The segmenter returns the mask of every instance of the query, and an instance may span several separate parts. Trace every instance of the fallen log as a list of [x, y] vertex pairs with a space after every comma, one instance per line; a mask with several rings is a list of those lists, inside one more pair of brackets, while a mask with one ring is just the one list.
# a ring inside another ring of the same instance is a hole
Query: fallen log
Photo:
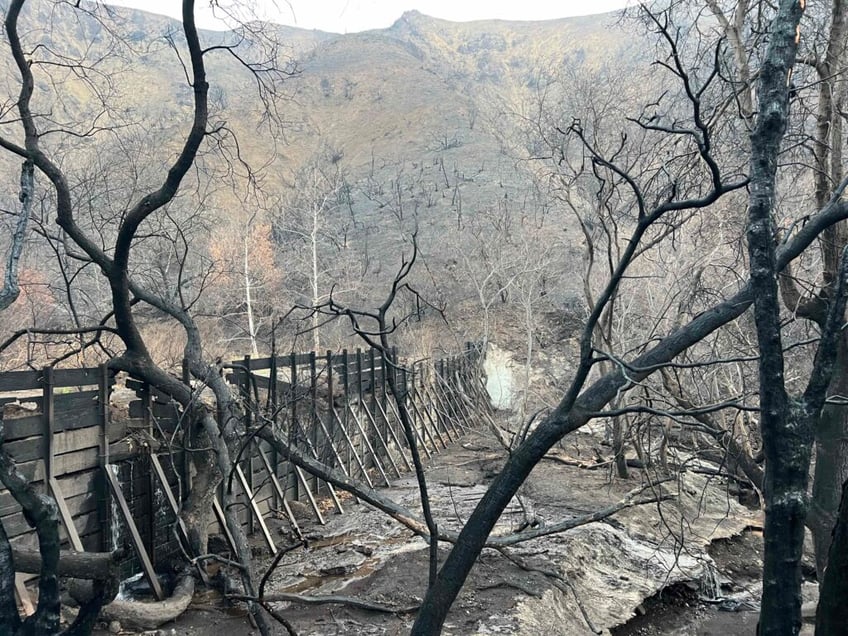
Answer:
[[144, 602], [121, 600], [116, 600], [103, 607], [100, 614], [101, 619], [109, 621], [118, 621], [122, 627], [142, 631], [155, 629], [163, 624], [176, 619], [187, 609], [193, 597], [195, 586], [195, 582], [193, 576], [184, 576], [177, 585], [171, 597], [159, 602]]
[[[119, 552], [78, 552], [62, 550], [60, 554], [57, 575], [61, 577], [66, 577], [83, 579], [106, 580], [115, 577], [117, 573], [117, 562], [120, 557]], [[41, 554], [38, 550], [24, 549], [13, 546], [12, 551], [15, 571], [36, 574], [41, 572], [42, 562]]]

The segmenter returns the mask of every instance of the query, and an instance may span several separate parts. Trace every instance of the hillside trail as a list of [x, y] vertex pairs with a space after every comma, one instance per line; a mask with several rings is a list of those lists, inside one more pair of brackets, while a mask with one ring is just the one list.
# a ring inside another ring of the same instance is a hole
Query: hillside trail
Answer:
[[[509, 557], [495, 550], [485, 550], [452, 609], [443, 633], [447, 635], [517, 634], [547, 636], [583, 634], [650, 635], [754, 634], [757, 616], [757, 581], [761, 552], [761, 513], [741, 506], [728, 492], [725, 482], [690, 471], [672, 474], [666, 482], [647, 489], [646, 494], [674, 494], [672, 499], [628, 508], [605, 520], [509, 547]], [[424, 541], [384, 515], [348, 497], [343, 515], [328, 513], [323, 527], [310, 518], [304, 505], [299, 523], [309, 543], [285, 555], [268, 581], [266, 594], [291, 593], [307, 596], [346, 596], [393, 608], [408, 608], [419, 604], [427, 587], [427, 547]], [[568, 437], [533, 473], [497, 524], [495, 534], [515, 532], [528, 523], [549, 526], [564, 519], [585, 515], [619, 502], [644, 483], [644, 476], [634, 469], [629, 480], [613, 479], [607, 466], [591, 470], [574, 464], [594, 465], [600, 437], [582, 432]], [[501, 465], [505, 453], [489, 431], [474, 431], [431, 459], [426, 469], [432, 505], [441, 529], [459, 530]], [[415, 617], [412, 613], [387, 614], [331, 604], [278, 603], [275, 608], [290, 621], [299, 635], [407, 634]], [[226, 636], [254, 633], [242, 611], [226, 605], [218, 591], [200, 591], [180, 619], [148, 634]], [[394, 481], [386, 493], [415, 513], [420, 510], [415, 477], [410, 474]], [[287, 519], [273, 524], [278, 546], [295, 542]], [[132, 633], [112, 624], [99, 633]], [[443, 543], [439, 555], [444, 558], [449, 546]]]

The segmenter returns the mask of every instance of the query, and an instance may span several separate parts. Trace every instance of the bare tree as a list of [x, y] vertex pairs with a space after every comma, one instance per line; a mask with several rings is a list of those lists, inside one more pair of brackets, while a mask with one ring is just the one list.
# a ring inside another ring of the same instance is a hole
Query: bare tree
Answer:
[[[205, 554], [206, 537], [217, 483], [232, 470], [232, 452], [238, 448], [240, 419], [238, 403], [215, 363], [206, 357], [200, 331], [191, 311], [193, 303], [180, 293], [166, 297], [145, 285], [143, 277], [134, 276], [132, 265], [135, 248], [145, 240], [146, 232], [178, 194], [188, 175], [210, 148], [237, 149], [227, 125], [210, 122], [206, 57], [223, 53], [251, 75], [270, 108], [276, 88], [287, 72], [277, 66], [277, 52], [255, 49], [263, 62], [252, 63], [242, 48], [253, 28], [247, 26], [224, 41], [203, 47], [195, 25], [193, 0], [182, 2], [182, 34], [168, 40], [183, 62], [190, 93], [191, 115], [187, 131], [182, 134], [176, 156], [153, 188], [137, 191], [130, 189], [111, 235], [98, 235], [82, 216], [83, 205], [70, 185], [63, 153], [67, 148], [50, 140], [59, 136], [66, 140], [119, 131], [122, 127], [108, 107], [108, 93], [98, 92], [96, 78], [111, 87], [114, 79], [98, 69], [98, 48], [92, 47], [77, 60], [69, 53], [58, 67], [87, 80], [104, 107], [90, 127], [79, 129], [72, 120], [58, 122], [56, 114], [41, 110], [42, 89], [62, 91], [61, 78], [49, 74], [57, 66], [53, 49], [29, 40], [39, 33], [27, 28], [28, 21], [43, 19], [40, 3], [12, 0], [5, 17], [6, 49], [18, 74], [20, 93], [0, 123], [0, 148], [34, 166], [49, 182], [57, 229], [72, 252], [93, 264], [107, 281], [111, 303], [107, 317], [123, 345], [123, 351], [108, 361], [111, 367], [147, 381], [180, 403], [186, 412], [186, 424], [196, 479], [184, 512], [194, 552]], [[184, 356], [191, 376], [216, 395], [217, 414], [197, 400], [194, 389], [156, 364], [139, 325], [138, 305], [149, 306], [181, 327], [185, 340]], [[62, 20], [77, 22], [109, 34], [109, 45], [119, 49], [122, 43], [111, 20], [111, 10], [83, 7], [79, 3], [57, 2], [46, 10], [46, 26], [62, 24]], [[235, 538], [239, 571], [246, 595], [254, 596], [255, 586], [251, 564], [251, 554], [243, 529], [231, 510], [232, 492], [224, 490], [224, 502], [230, 534]], [[43, 585], [55, 584], [55, 546], [42, 543], [44, 553]], [[247, 604], [262, 633], [268, 633], [268, 620], [255, 603]], [[58, 606], [53, 604], [43, 620], [58, 622]], [[1, 571], [5, 587], [13, 573], [7, 566]], [[46, 592], [44, 603], [53, 603], [57, 595]]]
[[803, 3], [783, 1], [772, 25], [770, 42], [761, 67], [758, 85], [758, 113], [752, 138], [750, 190], [747, 229], [752, 290], [755, 294], [755, 316], [760, 356], [759, 366], [761, 427], [766, 465], [764, 488], [766, 511], [763, 583], [759, 634], [797, 633], [801, 627], [800, 563], [802, 555], [808, 481], [814, 423], [822, 408], [836, 358], [836, 348], [845, 314], [845, 286], [848, 282], [848, 260], [845, 256], [827, 312], [812, 373], [802, 398], [791, 398], [786, 392], [775, 253], [773, 209], [777, 176], [777, 160], [789, 113], [789, 86], [799, 38], [798, 28], [804, 8]]
[[[333, 292], [340, 299], [355, 291], [364, 273], [354, 263], [348, 243], [349, 220], [342, 207], [346, 197], [350, 196], [339, 161], [338, 151], [325, 148], [318, 152], [297, 171], [284, 195], [274, 222], [274, 231], [278, 244], [285, 254], [284, 261], [288, 266], [288, 291], [295, 296], [292, 303], [316, 307], [323, 305]], [[314, 351], [321, 351], [321, 318], [318, 312], [310, 312], [312, 347]]]
[[[667, 14], [648, 16], [671, 53], [659, 64], [679, 81], [690, 112], [684, 119], [679, 111], [646, 113], [637, 123], [645, 130], [663, 135], [679, 149], [668, 162], [635, 176], [627, 163], [619, 163], [619, 153], [608, 158], [595, 151], [579, 125], [573, 125], [569, 131], [582, 139], [592, 165], [608, 183], [619, 178], [632, 191], [635, 222], [627, 243], [582, 333], [579, 370], [559, 405], [527, 438], [509, 458], [465, 526], [429, 592], [413, 629], [414, 634], [438, 634], [449, 608], [501, 512], [537, 462], [563, 436], [603, 413], [601, 409], [622, 391], [634, 385], [721, 326], [740, 315], [754, 301], [754, 283], [745, 284], [738, 293], [680, 325], [632, 360], [615, 359], [616, 369], [587, 386], [590, 369], [601, 360], [592, 337], [600, 317], [650, 232], [660, 230], [659, 223], [709, 206], [746, 183], [746, 178], [725, 178], [722, 163], [733, 173], [739, 164], [713, 144], [720, 133], [713, 115], [723, 106], [710, 91], [719, 73], [718, 59], [694, 73], [688, 72], [679, 45], [680, 32], [670, 27]], [[751, 157], [767, 157], [774, 167], [782, 134], [779, 106], [788, 104], [787, 74], [794, 54], [795, 26], [801, 14], [797, 1], [782, 2], [770, 32], [774, 46], [765, 53], [760, 75], [758, 125], [770, 133], [754, 137], [754, 145], [760, 144]], [[810, 218], [810, 223], [774, 251], [768, 260], [772, 277], [808, 246], [820, 232], [846, 216], [846, 206], [835, 196]], [[822, 386], [829, 378], [828, 346], [841, 319], [840, 304], [833, 303], [819, 356], [798, 416], [813, 417], [824, 398]], [[765, 594], [764, 609], [775, 614], [766, 619], [768, 625], [777, 625], [783, 617], [790, 626], [799, 615], [797, 579], [780, 586], [773, 582]], [[767, 549], [768, 573], [782, 557], [795, 559], [797, 544], [797, 521], [789, 553], [777, 554], [774, 544]], [[784, 510], [772, 515], [771, 524], [792, 523]], [[772, 341], [779, 336], [779, 325], [761, 328]], [[774, 481], [767, 489], [767, 499], [787, 486], [774, 489]], [[770, 228], [770, 221], [750, 221], [764, 225], [763, 234]], [[773, 234], [762, 240], [773, 247]], [[772, 469], [781, 469], [772, 454]], [[660, 194], [648, 196], [649, 189]], [[762, 267], [759, 275], [768, 277]], [[767, 418], [773, 414], [764, 408]]]

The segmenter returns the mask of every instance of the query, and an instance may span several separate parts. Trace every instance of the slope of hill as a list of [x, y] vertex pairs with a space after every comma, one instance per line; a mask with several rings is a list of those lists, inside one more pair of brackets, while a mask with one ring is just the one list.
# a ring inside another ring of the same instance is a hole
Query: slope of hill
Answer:
[[[287, 203], [301, 188], [297, 178], [307, 163], [340, 176], [321, 220], [330, 238], [320, 245], [321, 289], [344, 286], [357, 291], [348, 298], [369, 303], [380, 297], [416, 229], [424, 263], [415, 276], [432, 300], [444, 302], [463, 316], [482, 301], [478, 282], [493, 265], [485, 254], [499, 251], [512, 254], [512, 268], [529, 246], [549, 241], [550, 253], [532, 267], [551, 271], [532, 282], [549, 310], [559, 310], [576, 289], [578, 232], [540, 189], [527, 162], [527, 149], [514, 142], [523, 117], [515, 116], [564, 65], [599, 66], [612, 59], [624, 59], [632, 44], [607, 15], [539, 22], [486, 21], [455, 24], [408, 11], [391, 28], [344, 36], [265, 24], [260, 38], [242, 42], [235, 34], [202, 33], [205, 44], [237, 46], [239, 53], [272, 55], [287, 78], [274, 98], [276, 126], [268, 126], [255, 77], [223, 49], [208, 58], [214, 122], [236, 135], [215, 141], [224, 147], [227, 162], [214, 152], [207, 153], [188, 187], [184, 206], [192, 209], [192, 189], [206, 193], [201, 203], [207, 217], [242, 228], [251, 195], [242, 160], [262, 169], [254, 175], [261, 189], [259, 205], [271, 228], [293, 223]], [[161, 179], [160, 167], [174, 156], [191, 116], [191, 95], [178, 54], [182, 46], [178, 22], [130, 9], [31, 2], [27, 39], [48, 44], [44, 49], [85, 57], [101, 74], [89, 79], [67, 69], [53, 84], [40, 74], [44, 112], [83, 129], [90, 121], [117, 127], [111, 132], [56, 147], [79, 182], [91, 182], [91, 170], [116, 170], [128, 184], [110, 196], [112, 214], [120, 214], [140, 189]], [[274, 300], [283, 305], [309, 300], [301, 271]], [[278, 246], [277, 263], [288, 272], [300, 267], [290, 255], [306, 248], [298, 242]], [[2, 61], [7, 95], [17, 91], [10, 59]], [[5, 190], [14, 194], [17, 180], [11, 160]]]

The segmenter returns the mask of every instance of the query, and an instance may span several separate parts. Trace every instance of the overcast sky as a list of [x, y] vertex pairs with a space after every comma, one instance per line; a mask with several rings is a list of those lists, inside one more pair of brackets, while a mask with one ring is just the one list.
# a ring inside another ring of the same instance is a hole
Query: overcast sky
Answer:
[[[283, 24], [340, 33], [388, 27], [405, 11], [415, 9], [427, 15], [454, 21], [464, 21], [480, 19], [540, 20], [607, 12], [623, 7], [627, 0], [355, 0], [253, 0], [253, 4], [259, 17]], [[177, 0], [106, 0], [110, 4], [135, 7], [147, 11], [179, 17], [181, 3]], [[198, 26], [205, 28], [223, 28], [208, 9], [209, 0], [198, 0]], [[220, 0], [218, 4], [227, 5], [227, 0]]]

